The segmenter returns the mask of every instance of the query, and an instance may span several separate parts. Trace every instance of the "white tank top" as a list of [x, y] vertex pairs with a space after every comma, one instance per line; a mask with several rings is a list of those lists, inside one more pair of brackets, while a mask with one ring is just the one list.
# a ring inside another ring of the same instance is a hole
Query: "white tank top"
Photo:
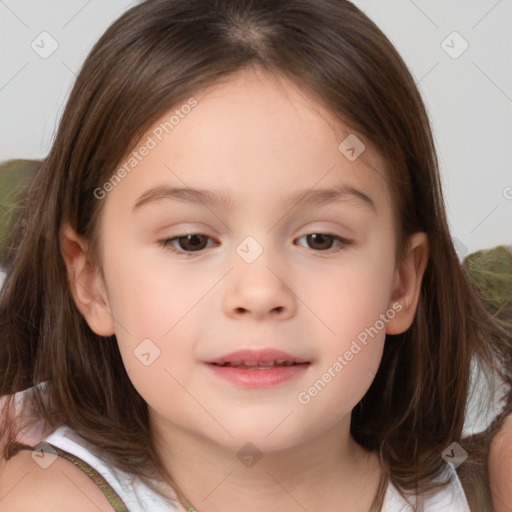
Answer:
[[[92, 452], [87, 441], [79, 436], [72, 429], [65, 425], [60, 427], [44, 439], [45, 442], [70, 454], [80, 460], [70, 460], [92, 477], [86, 467], [79, 462], [83, 461], [100, 474], [117, 495], [111, 501], [112, 495], [94, 478], [95, 482], [102, 490], [116, 511], [123, 512], [182, 512], [186, 510], [179, 504], [166, 501], [141, 481], [130, 474], [109, 466]], [[123, 501], [118, 505], [116, 501]], [[62, 456], [62, 452], [57, 454]]]
[[[110, 467], [103, 459], [94, 454], [89, 443], [65, 424], [49, 434], [43, 427], [36, 422], [27, 430], [22, 429], [22, 435], [17, 439], [25, 449], [44, 446], [43, 441], [49, 444], [42, 450], [55, 453], [71, 461], [89, 476], [103, 492], [116, 512], [194, 512], [193, 508], [187, 509], [177, 501], [167, 501], [134, 476], [115, 468]], [[451, 476], [451, 483], [432, 496], [424, 499], [422, 512], [471, 512], [456, 472], [452, 466], [447, 464], [443, 478]], [[405, 501], [394, 486], [389, 483], [381, 512], [412, 512], [417, 497], [407, 495], [410, 502]], [[19, 412], [19, 424], [23, 425], [27, 418], [34, 418], [30, 398], [33, 387], [16, 394], [16, 401]], [[166, 491], [174, 497], [172, 489], [165, 487]], [[0, 409], [4, 400], [0, 399]], [[36, 386], [45, 386], [43, 383]]]
[[[45, 442], [68, 453], [85, 462], [100, 474], [115, 492], [122, 503], [117, 509], [111, 500], [115, 510], [134, 512], [185, 512], [185, 508], [179, 503], [172, 504], [166, 501], [138, 479], [129, 474], [108, 466], [103, 460], [92, 453], [88, 447], [87, 441], [80, 437], [67, 426], [61, 426], [44, 439]], [[445, 476], [452, 475], [451, 484], [442, 489], [433, 496], [425, 500], [422, 512], [471, 512], [460, 482], [455, 471], [451, 466], [447, 464]], [[399, 494], [395, 487], [390, 484], [386, 492], [381, 512], [413, 512], [412, 504], [416, 504], [416, 498], [412, 496], [409, 503]], [[85, 467], [80, 468], [86, 472]], [[109, 499], [108, 493], [104, 493]], [[121, 508], [124, 503], [125, 509]]]

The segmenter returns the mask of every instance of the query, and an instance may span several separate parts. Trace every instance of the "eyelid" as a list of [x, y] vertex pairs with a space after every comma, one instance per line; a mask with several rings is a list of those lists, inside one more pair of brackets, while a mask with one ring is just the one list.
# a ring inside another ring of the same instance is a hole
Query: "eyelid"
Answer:
[[338, 249], [334, 248], [330, 248], [325, 250], [318, 250], [310, 249], [314, 252], [320, 254], [327, 254], [325, 255], [336, 253], [341, 250], [349, 246], [353, 245], [354, 241], [327, 231], [317, 230], [306, 234], [299, 237], [294, 240], [298, 240], [308, 236], [311, 234], [320, 234], [332, 237], [337, 241], [338, 241], [341, 246], [342, 247], [338, 246]]
[[208, 246], [208, 241], [206, 248], [195, 251], [186, 251], [176, 248], [172, 245], [168, 244], [183, 237], [196, 235], [204, 237], [210, 240], [214, 240], [214, 238], [206, 234], [199, 232], [194, 232], [190, 232], [184, 233], [179, 234], [159, 240], [159, 244], [165, 249], [167, 249], [176, 254], [185, 256], [186, 257], [190, 257], [196, 254], [198, 255], [203, 254]]

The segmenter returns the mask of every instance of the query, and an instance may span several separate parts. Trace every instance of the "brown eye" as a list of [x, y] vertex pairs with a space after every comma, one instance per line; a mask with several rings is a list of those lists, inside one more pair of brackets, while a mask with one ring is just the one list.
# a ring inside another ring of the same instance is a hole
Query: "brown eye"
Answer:
[[[165, 247], [168, 247], [177, 252], [181, 251], [186, 252], [193, 252], [200, 251], [206, 248], [208, 241], [210, 237], [200, 234], [188, 234], [167, 239], [162, 241], [162, 245]], [[176, 241], [178, 246], [176, 248]]]
[[201, 250], [205, 248], [207, 243], [207, 236], [196, 234], [188, 235], [178, 238], [178, 241], [180, 248], [186, 251], [194, 251]]
[[311, 248], [322, 250], [326, 250], [331, 248], [333, 244], [334, 240], [334, 236], [326, 234], [316, 233], [318, 234], [313, 234], [307, 235], [307, 242]]
[[[305, 235], [296, 240], [306, 239], [306, 246], [319, 252], [333, 249], [335, 250], [330, 252], [335, 252], [342, 249], [347, 246], [351, 245], [351, 241], [338, 236], [326, 233], [310, 233], [312, 234]], [[298, 245], [305, 246], [302, 243]], [[334, 247], [336, 245], [339, 247]]]

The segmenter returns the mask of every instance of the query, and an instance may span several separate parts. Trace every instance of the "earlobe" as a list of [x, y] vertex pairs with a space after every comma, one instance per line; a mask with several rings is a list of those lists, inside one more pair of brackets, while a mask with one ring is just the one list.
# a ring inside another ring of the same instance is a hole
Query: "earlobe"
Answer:
[[[426, 233], [420, 232], [412, 234], [409, 238], [408, 250], [402, 263], [396, 268], [390, 305], [398, 312], [393, 319], [388, 322], [386, 330], [387, 334], [399, 334], [405, 332], [411, 325], [414, 319], [420, 295], [422, 280], [428, 263], [429, 251], [428, 238]], [[400, 309], [397, 308], [399, 303]]]
[[103, 277], [99, 269], [89, 262], [87, 256], [88, 247], [87, 242], [74, 231], [70, 226], [66, 225], [61, 229], [60, 238], [61, 251], [66, 268], [71, 294], [77, 307], [93, 331], [100, 336], [110, 336], [114, 334], [114, 323]]

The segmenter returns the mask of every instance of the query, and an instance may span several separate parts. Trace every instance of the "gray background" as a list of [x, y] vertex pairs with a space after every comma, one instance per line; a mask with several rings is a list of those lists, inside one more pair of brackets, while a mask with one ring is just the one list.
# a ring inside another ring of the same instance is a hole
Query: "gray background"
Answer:
[[[512, 0], [355, 0], [355, 4], [368, 14], [395, 44], [415, 77], [429, 111], [437, 144], [450, 228], [460, 255], [501, 244], [511, 245], [512, 195], [512, 65]], [[0, 161], [12, 158], [41, 158], [47, 154], [59, 119], [75, 76], [92, 45], [112, 22], [136, 1], [114, 0], [105, 3], [98, 0], [0, 0]], [[58, 45], [54, 53], [44, 59], [32, 49], [31, 44], [48, 47], [51, 41], [41, 42], [41, 32], [48, 32]], [[469, 46], [462, 54], [457, 55], [465, 46], [464, 39]], [[455, 30], [462, 38], [450, 36]], [[452, 57], [442, 47], [451, 51]]]

